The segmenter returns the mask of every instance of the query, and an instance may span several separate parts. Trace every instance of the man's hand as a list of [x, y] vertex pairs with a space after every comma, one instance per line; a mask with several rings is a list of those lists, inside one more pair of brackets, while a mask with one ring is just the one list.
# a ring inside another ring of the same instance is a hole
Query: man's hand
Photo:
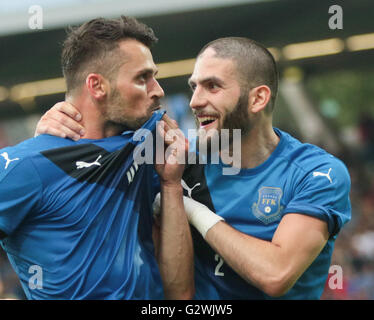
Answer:
[[65, 101], [57, 103], [41, 117], [36, 127], [35, 136], [42, 134], [48, 134], [64, 138], [69, 138], [76, 141], [80, 139], [84, 134], [84, 130], [83, 126], [78, 122], [82, 120], [82, 117], [78, 110], [71, 104]]
[[163, 140], [166, 147], [160, 158], [157, 154], [155, 168], [160, 177], [161, 187], [161, 197], [159, 206], [161, 207], [161, 214], [159, 218], [160, 225], [159, 232], [154, 234], [155, 247], [158, 244], [156, 251], [161, 276], [163, 280], [165, 298], [177, 300], [182, 299], [192, 299], [195, 291], [194, 286], [194, 277], [193, 250], [192, 239], [186, 214], [183, 205], [183, 192], [181, 181], [184, 169], [184, 164], [188, 149], [188, 143], [175, 121], [164, 115], [163, 119], [159, 124], [157, 129]]
[[[161, 184], [173, 184], [180, 185], [184, 169], [184, 166], [188, 152], [188, 142], [183, 133], [178, 127], [177, 122], [169, 117], [165, 114], [163, 118], [160, 122], [157, 129], [165, 143], [165, 153], [163, 159], [157, 159], [156, 161], [155, 168], [160, 177]], [[161, 160], [162, 163], [156, 163]]]

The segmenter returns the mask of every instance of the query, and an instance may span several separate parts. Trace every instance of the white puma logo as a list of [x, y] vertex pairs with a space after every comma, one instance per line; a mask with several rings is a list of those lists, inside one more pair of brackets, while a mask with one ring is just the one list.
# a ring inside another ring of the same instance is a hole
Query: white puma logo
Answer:
[[330, 182], [331, 184], [332, 182], [332, 180], [330, 176], [330, 173], [332, 169], [333, 168], [329, 168], [328, 173], [317, 172], [313, 172], [313, 176], [315, 177], [320, 176], [325, 176]]
[[76, 163], [77, 169], [87, 168], [93, 166], [93, 165], [102, 166], [100, 165], [102, 164], [97, 161], [103, 156], [99, 155], [97, 159], [93, 162], [92, 163], [88, 163], [83, 161], [77, 161]]
[[20, 160], [19, 158], [9, 159], [9, 156], [7, 152], [4, 152], [0, 155], [6, 160], [5, 169], [7, 169], [10, 163], [10, 162], [18, 160]]
[[126, 173], [127, 174], [128, 182], [129, 186], [131, 184], [135, 176], [135, 175], [139, 168], [138, 164], [134, 161], [134, 162]]
[[195, 187], [200, 186], [200, 183], [195, 184], [192, 188], [189, 188], [189, 187], [183, 179], [182, 178], [181, 183], [183, 188], [188, 192], [188, 195], [191, 199], [192, 197], [192, 192]]

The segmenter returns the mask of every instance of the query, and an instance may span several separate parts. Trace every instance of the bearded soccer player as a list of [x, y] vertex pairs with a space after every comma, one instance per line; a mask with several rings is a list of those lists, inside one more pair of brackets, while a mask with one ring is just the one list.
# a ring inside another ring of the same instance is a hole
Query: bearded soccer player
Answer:
[[[227, 146], [220, 142], [219, 163], [214, 164], [207, 162], [187, 166], [181, 182], [185, 189], [184, 206], [192, 226], [194, 246], [196, 299], [320, 299], [327, 277], [335, 241], [340, 230], [351, 218], [349, 173], [342, 162], [317, 146], [302, 143], [284, 131], [273, 127], [272, 120], [278, 86], [278, 74], [276, 64], [270, 52], [260, 44], [250, 39], [230, 37], [218, 39], [207, 44], [199, 53], [189, 84], [193, 92], [190, 105], [199, 124], [201, 134], [196, 142], [196, 149], [202, 145], [214, 145], [214, 138], [225, 129], [241, 129], [240, 150], [234, 150], [239, 159], [240, 166], [236, 168], [224, 161], [222, 155], [227, 149], [233, 150], [234, 140]], [[236, 174], [223, 174], [224, 169], [236, 169]], [[76, 123], [70, 128], [76, 131], [80, 126]], [[71, 106], [65, 104], [65, 108], [70, 110]], [[204, 155], [208, 159], [212, 154]]]
[[[28, 299], [160, 299], [167, 298], [180, 299], [189, 298], [193, 291], [192, 244], [189, 233], [182, 234], [179, 229], [187, 230], [188, 222], [181, 203], [175, 211], [175, 202], [181, 201], [182, 191], [180, 184], [183, 166], [171, 166], [166, 163], [158, 166], [166, 209], [171, 206], [172, 215], [163, 215], [159, 245], [156, 253], [152, 236], [153, 221], [152, 204], [156, 192], [160, 187], [153, 166], [134, 162], [134, 150], [139, 142], [134, 139], [134, 131], [140, 128], [149, 130], [149, 134], [155, 133], [157, 123], [163, 116], [163, 112], [158, 111], [164, 93], [155, 78], [157, 71], [150, 49], [157, 40], [152, 30], [135, 19], [123, 16], [119, 19], [94, 19], [71, 31], [64, 43], [62, 55], [62, 65], [67, 87], [66, 99], [77, 107], [83, 118], [85, 132], [81, 140], [75, 141], [48, 135], [41, 135], [0, 151], [0, 216], [1, 244], [18, 276]], [[176, 182], [180, 188], [170, 188]]]

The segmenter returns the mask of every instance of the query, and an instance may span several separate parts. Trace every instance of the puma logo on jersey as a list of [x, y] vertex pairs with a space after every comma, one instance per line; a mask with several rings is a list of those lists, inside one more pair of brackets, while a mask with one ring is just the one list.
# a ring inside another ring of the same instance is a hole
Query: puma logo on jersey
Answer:
[[77, 169], [88, 168], [95, 165], [97, 166], [101, 166], [101, 163], [97, 161], [103, 156], [99, 155], [97, 159], [93, 162], [92, 163], [88, 163], [83, 161], [77, 161], [76, 163]]
[[6, 152], [4, 152], [0, 155], [6, 160], [5, 169], [7, 169], [9, 165], [12, 161], [14, 161], [21, 160], [18, 158], [10, 159], [8, 153]]
[[135, 161], [132, 166], [131, 166], [129, 170], [127, 170], [126, 174], [127, 176], [129, 186], [130, 185], [134, 178], [137, 171], [138, 171], [139, 167], [137, 163]]
[[320, 176], [326, 177], [330, 182], [331, 184], [332, 182], [332, 180], [330, 176], [330, 171], [331, 173], [332, 168], [329, 168], [328, 172], [327, 173], [317, 172], [313, 172], [313, 176], [315, 177]]
[[183, 179], [182, 178], [181, 183], [183, 188], [188, 192], [188, 195], [191, 199], [192, 197], [192, 193], [193, 189], [201, 185], [200, 184], [200, 183], [195, 184], [192, 188], [189, 187]]

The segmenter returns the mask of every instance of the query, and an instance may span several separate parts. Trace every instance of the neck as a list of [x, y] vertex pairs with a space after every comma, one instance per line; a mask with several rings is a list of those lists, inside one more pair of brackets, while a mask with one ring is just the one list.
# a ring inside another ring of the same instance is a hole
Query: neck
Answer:
[[275, 133], [271, 124], [265, 128], [254, 127], [247, 136], [242, 138], [241, 147], [241, 168], [254, 168], [260, 165], [266, 161], [270, 156], [277, 146], [279, 142], [279, 137]]
[[85, 134], [80, 138], [87, 139], [100, 139], [120, 134], [122, 131], [121, 127], [105, 119], [104, 116], [100, 110], [98, 105], [93, 102], [89, 95], [82, 94], [73, 97], [68, 95], [65, 100], [70, 103], [76, 107], [82, 115], [82, 119], [80, 123], [85, 129]]
[[246, 136], [241, 137], [240, 149], [240, 153], [238, 153], [239, 145], [235, 146], [235, 144], [230, 146], [230, 152], [233, 156], [233, 160], [231, 165], [235, 166], [240, 163], [240, 168], [248, 169], [257, 167], [266, 161], [278, 145], [279, 141], [279, 137], [275, 133], [273, 129], [271, 121], [267, 121], [254, 125]]

